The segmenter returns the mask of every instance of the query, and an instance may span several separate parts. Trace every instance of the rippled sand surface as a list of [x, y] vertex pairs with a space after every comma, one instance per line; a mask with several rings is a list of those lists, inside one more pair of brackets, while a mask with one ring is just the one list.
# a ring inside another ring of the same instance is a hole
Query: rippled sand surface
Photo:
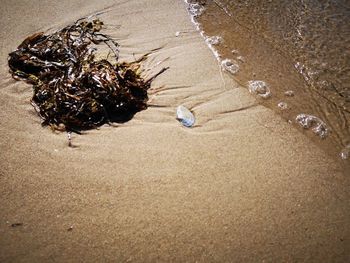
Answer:
[[[222, 64], [213, 55], [215, 44], [229, 44], [224, 31], [221, 38], [211, 38], [211, 48], [197, 29], [193, 16], [202, 10], [199, 5], [191, 9], [191, 17], [187, 10], [190, 6], [181, 0], [69, 0], [53, 1], [31, 0], [2, 0], [0, 11], [0, 140], [0, 262], [243, 262], [346, 262], [350, 256], [350, 180], [348, 168], [339, 159], [333, 159], [300, 131], [301, 127], [291, 124], [261, 103], [272, 101], [277, 92], [274, 84], [257, 72], [249, 90], [245, 82], [241, 86], [233, 77], [245, 72], [253, 72], [253, 56], [240, 46]], [[120, 45], [121, 60], [132, 61], [153, 50], [143, 65], [147, 78], [166, 66], [168, 70], [155, 79], [149, 92], [149, 107], [135, 115], [129, 122], [112, 126], [104, 125], [81, 135], [71, 134], [72, 147], [68, 147], [67, 134], [41, 126], [41, 120], [30, 103], [33, 88], [25, 83], [13, 80], [8, 71], [7, 56], [25, 37], [40, 31], [47, 32], [61, 28], [79, 19], [93, 14], [97, 15], [106, 25], [104, 32], [115, 38]], [[313, 129], [324, 131], [315, 118], [309, 119], [303, 115], [298, 117], [314, 136]], [[280, 94], [289, 105], [305, 93], [289, 86], [287, 95]]]

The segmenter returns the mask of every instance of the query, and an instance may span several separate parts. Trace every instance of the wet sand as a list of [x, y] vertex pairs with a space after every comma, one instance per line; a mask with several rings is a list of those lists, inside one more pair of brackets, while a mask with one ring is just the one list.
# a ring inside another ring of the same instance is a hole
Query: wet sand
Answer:
[[[349, 170], [331, 158], [299, 131], [269, 109], [261, 105], [245, 88], [238, 85], [231, 77], [220, 71], [216, 60], [192, 24], [182, 1], [119, 1], [63, 1], [44, 4], [39, 1], [3, 1], [1, 10], [0, 133], [0, 262], [254, 262], [259, 261], [346, 262], [350, 257]], [[106, 126], [73, 137], [74, 148], [67, 147], [66, 133], [54, 133], [48, 128], [41, 127], [41, 121], [29, 102], [32, 94], [30, 86], [13, 80], [8, 73], [7, 56], [25, 37], [33, 33], [62, 27], [82, 17], [102, 10], [107, 11], [99, 17], [108, 24], [108, 33], [117, 38], [121, 46], [121, 58], [130, 60], [155, 48], [164, 47], [151, 55], [145, 66], [152, 73], [167, 65], [171, 68], [152, 83], [151, 107], [139, 113], [130, 121], [116, 127]], [[182, 103], [195, 113], [198, 123], [191, 129], [183, 128], [175, 119], [175, 108]]]
[[[239, 66], [239, 71], [232, 76], [242, 85], [247, 87], [250, 80], [263, 80], [269, 87], [272, 94], [268, 99], [259, 102], [273, 110], [287, 121], [293, 122], [296, 128], [309, 135], [310, 139], [321, 147], [334, 158], [339, 157], [343, 149], [350, 148], [350, 89], [349, 85], [350, 73], [349, 69], [350, 57], [349, 48], [350, 32], [347, 26], [350, 19], [350, 9], [345, 6], [346, 1], [338, 0], [314, 1], [269, 1], [259, 0], [247, 2], [220, 0], [210, 1], [200, 0], [204, 5], [204, 10], [197, 20], [206, 36], [221, 36], [221, 41], [214, 47], [223, 59], [230, 59]], [[316, 135], [301, 128], [296, 118], [300, 113], [315, 116], [323, 122], [329, 133], [322, 139]], [[286, 91], [293, 91], [294, 96], [285, 96]], [[285, 106], [284, 110], [278, 106], [281, 101]]]

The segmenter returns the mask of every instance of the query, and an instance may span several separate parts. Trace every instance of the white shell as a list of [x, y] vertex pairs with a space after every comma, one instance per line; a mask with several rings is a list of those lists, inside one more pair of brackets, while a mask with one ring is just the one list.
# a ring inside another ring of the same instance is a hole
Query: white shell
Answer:
[[177, 118], [184, 126], [189, 127], [193, 126], [195, 122], [195, 118], [191, 111], [187, 109], [187, 108], [182, 105], [181, 105], [177, 107]]

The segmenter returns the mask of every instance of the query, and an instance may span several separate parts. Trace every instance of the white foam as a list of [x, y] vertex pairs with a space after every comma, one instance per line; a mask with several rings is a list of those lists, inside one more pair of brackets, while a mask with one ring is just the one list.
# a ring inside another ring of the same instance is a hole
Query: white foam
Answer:
[[188, 1], [185, 2], [188, 4], [188, 10], [191, 15], [196, 17], [201, 15], [204, 11], [205, 10], [204, 6], [197, 3], [188, 3]]
[[251, 93], [256, 95], [265, 99], [269, 98], [272, 95], [269, 87], [264, 81], [256, 80], [254, 81], [249, 81], [248, 84], [248, 88]]
[[299, 125], [305, 129], [310, 129], [317, 135], [321, 138], [323, 138], [327, 137], [329, 133], [329, 129], [326, 124], [325, 122], [324, 122], [319, 118], [315, 116], [311, 115], [303, 114], [299, 114], [296, 118], [296, 122], [300, 124]]
[[349, 159], [350, 155], [350, 144], [346, 146], [340, 153], [340, 157], [344, 160], [345, 160]]
[[221, 64], [223, 69], [228, 72], [232, 74], [236, 74], [239, 70], [239, 65], [236, 63], [237, 62], [229, 59], [225, 59], [223, 60], [222, 60]]
[[245, 60], [243, 56], [237, 56], [237, 58], [236, 59], [241, 62], [244, 63], [245, 63]]
[[207, 44], [216, 45], [220, 44], [222, 41], [222, 37], [218, 36], [211, 36], [213, 37], [208, 37], [206, 38], [206, 42]]
[[279, 101], [278, 106], [281, 110], [287, 110], [288, 108], [288, 104], [284, 102], [280, 102]]
[[286, 95], [284, 96], [293, 97], [294, 96], [294, 92], [295, 91], [289, 90], [284, 93]]
[[191, 20], [191, 22], [195, 25], [196, 29], [204, 39], [207, 45], [212, 52], [215, 57], [218, 61], [219, 63], [221, 60], [221, 56], [220, 54], [214, 46], [210, 43], [206, 41], [209, 38], [204, 32], [201, 28], [201, 26], [199, 22], [197, 21], [197, 17], [201, 15], [205, 10], [204, 6], [198, 4], [194, 4], [190, 3], [189, 2], [188, 0], [184, 0], [184, 1], [187, 5], [187, 7]]

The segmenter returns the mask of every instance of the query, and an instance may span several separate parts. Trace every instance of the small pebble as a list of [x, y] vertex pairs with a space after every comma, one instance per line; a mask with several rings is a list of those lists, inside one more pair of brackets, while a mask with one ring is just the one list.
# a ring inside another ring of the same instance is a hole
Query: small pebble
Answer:
[[68, 144], [69, 147], [72, 147], [72, 139], [71, 132], [67, 132]]
[[16, 227], [21, 226], [24, 224], [22, 223], [13, 223], [12, 222], [11, 227]]

